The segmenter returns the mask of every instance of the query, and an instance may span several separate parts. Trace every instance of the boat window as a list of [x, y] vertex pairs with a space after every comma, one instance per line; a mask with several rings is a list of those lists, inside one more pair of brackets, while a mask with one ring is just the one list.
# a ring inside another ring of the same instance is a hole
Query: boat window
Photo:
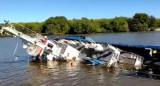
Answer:
[[47, 46], [51, 48], [53, 48], [53, 45], [50, 43], [49, 42]]

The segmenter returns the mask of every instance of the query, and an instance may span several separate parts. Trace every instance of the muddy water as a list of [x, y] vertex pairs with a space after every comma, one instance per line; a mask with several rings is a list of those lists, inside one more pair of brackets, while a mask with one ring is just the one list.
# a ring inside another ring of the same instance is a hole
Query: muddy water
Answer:
[[[120, 67], [116, 69], [112, 68], [108, 68], [104, 66], [93, 66], [87, 65], [82, 62], [74, 62], [74, 65], [71, 66], [71, 62], [55, 62], [39, 63], [29, 62], [30, 58], [29, 57], [25, 52], [22, 47], [21, 40], [16, 38], [8, 37], [6, 38], [0, 38], [0, 86], [23, 86], [21, 85], [30, 86], [40, 86], [38, 85], [45, 86], [138, 86], [142, 85], [147, 86], [159, 86], [160, 84], [160, 79], [158, 78], [154, 78], [153, 76], [140, 74], [138, 72], [134, 67], [127, 65], [120, 65]], [[92, 38], [97, 41], [121, 43], [126, 42], [124, 43], [139, 44], [160, 45], [160, 32], [149, 32], [145, 33], [125, 33], [103, 34], [96, 34], [87, 35], [87, 36]], [[19, 46], [14, 56], [13, 53], [15, 48], [18, 42]]]

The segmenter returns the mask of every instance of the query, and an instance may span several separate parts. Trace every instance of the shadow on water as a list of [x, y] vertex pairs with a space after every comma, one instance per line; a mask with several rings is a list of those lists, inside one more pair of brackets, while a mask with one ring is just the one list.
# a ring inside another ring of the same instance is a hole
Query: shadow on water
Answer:
[[[30, 71], [29, 77], [34, 77], [33, 80], [32, 79], [34, 85], [42, 84], [45, 85], [86, 85], [85, 80], [88, 83], [93, 83], [97, 84], [94, 82], [95, 78], [97, 82], [104, 82], [101, 80], [106, 77], [111, 78], [112, 74], [108, 74], [107, 72], [108, 72], [105, 67], [97, 66], [98, 67], [93, 67], [89, 65], [79, 64], [79, 62], [75, 63], [74, 67], [73, 65], [72, 67], [70, 62], [54, 62], [50, 61], [46, 63], [48, 64], [47, 65], [42, 63], [30, 63], [31, 67], [30, 65], [29, 69], [35, 68], [38, 69], [34, 71], [35, 74], [33, 75], [33, 71]], [[37, 84], [34, 83], [36, 82]]]
[[160, 65], [159, 67], [158, 67], [154, 65], [150, 66], [152, 65], [148, 66], [146, 66], [139, 70], [133, 73], [129, 74], [124, 74], [127, 76], [139, 77], [151, 79], [160, 80], [160, 71], [159, 73], [160, 69], [160, 67], [159, 69]]

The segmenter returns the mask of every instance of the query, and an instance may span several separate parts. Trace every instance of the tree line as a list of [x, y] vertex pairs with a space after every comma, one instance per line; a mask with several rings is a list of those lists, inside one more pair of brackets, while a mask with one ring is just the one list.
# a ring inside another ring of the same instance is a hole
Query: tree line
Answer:
[[[140, 31], [154, 31], [155, 29], [160, 27], [160, 19], [157, 19], [153, 16], [149, 16], [148, 14], [142, 13], [136, 13], [132, 18], [122, 17], [118, 17], [111, 19], [91, 19], [83, 18], [79, 19], [67, 20], [67, 18], [63, 16], [51, 17], [46, 20], [43, 22], [39, 22], [21, 23], [13, 23], [14, 26], [19, 30], [25, 33], [29, 32], [27, 31], [29, 30], [25, 28], [23, 28], [26, 27], [34, 31], [39, 33], [51, 35], [54, 34], [80, 34], [97, 33], [104, 33], [113, 32], [117, 32]], [[20, 25], [23, 25], [24, 27], [21, 27]]]

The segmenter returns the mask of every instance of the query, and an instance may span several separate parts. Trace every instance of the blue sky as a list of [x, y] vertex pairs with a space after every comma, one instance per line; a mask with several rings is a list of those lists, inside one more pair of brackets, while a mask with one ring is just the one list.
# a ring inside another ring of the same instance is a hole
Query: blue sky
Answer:
[[74, 19], [72, 18], [81, 19], [82, 17], [86, 17], [90, 19], [110, 18], [112, 18], [122, 16], [127, 17], [131, 17], [136, 13], [147, 13], [148, 15], [152, 15], [156, 17], [156, 18], [160, 18], [160, 0], [1, 0], [0, 3], [0, 23], [2, 23], [5, 18], [5, 20], [9, 20], [12, 22], [40, 22], [44, 21], [50, 17], [60, 16], [64, 16], [68, 19]]

